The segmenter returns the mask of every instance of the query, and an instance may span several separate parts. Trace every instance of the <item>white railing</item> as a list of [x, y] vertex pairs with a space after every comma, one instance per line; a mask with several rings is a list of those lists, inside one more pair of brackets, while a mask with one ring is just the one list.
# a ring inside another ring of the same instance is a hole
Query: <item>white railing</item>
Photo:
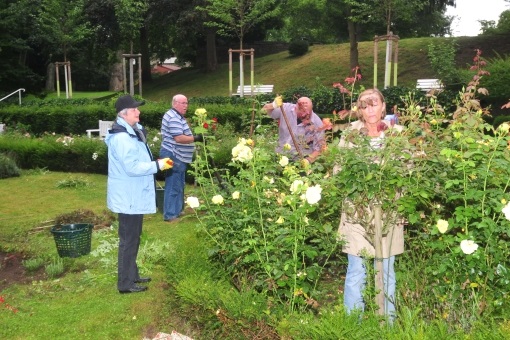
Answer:
[[0, 101], [2, 101], [7, 98], [17, 93], [18, 91], [19, 93], [19, 105], [21, 105], [21, 92], [25, 92], [25, 89], [23, 88], [21, 88], [4, 97], [0, 99]]

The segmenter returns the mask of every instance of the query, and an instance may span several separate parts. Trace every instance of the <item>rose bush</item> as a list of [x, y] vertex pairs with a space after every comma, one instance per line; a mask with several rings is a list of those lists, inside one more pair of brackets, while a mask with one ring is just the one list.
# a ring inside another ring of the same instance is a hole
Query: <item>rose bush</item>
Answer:
[[[389, 224], [401, 219], [406, 221], [406, 253], [397, 257], [398, 293], [397, 306], [407, 305], [426, 318], [433, 319], [438, 317], [467, 326], [481, 314], [502, 315], [509, 309], [510, 277], [509, 266], [510, 212], [509, 199], [510, 168], [508, 123], [495, 129], [483, 120], [489, 111], [482, 108], [478, 97], [489, 92], [479, 87], [480, 79], [489, 75], [484, 70], [484, 62], [479, 52], [475, 57], [473, 79], [458, 97], [455, 112], [446, 112], [438, 105], [434, 94], [427, 94], [428, 105], [420, 105], [410, 94], [394, 109], [394, 113], [405, 128], [401, 133], [387, 128], [382, 147], [375, 148], [363, 133], [349, 132], [345, 137], [357, 147], [339, 150], [337, 133], [353, 115], [355, 95], [362, 90], [349, 78], [346, 87], [334, 84], [346, 98], [344, 110], [334, 114], [334, 121], [328, 123], [328, 148], [314, 164], [291, 163], [287, 154], [276, 155], [274, 151], [276, 131], [274, 126], [259, 126], [249, 140], [240, 136], [231, 149], [232, 160], [225, 169], [215, 167], [208, 161], [215, 150], [205, 145], [198, 154], [192, 171], [200, 187], [200, 197], [192, 200], [203, 231], [210, 237], [212, 257], [220, 262], [239, 289], [253, 288], [268, 292], [271, 299], [284, 303], [292, 309], [296, 306], [315, 306], [319, 295], [317, 288], [325, 271], [340, 254], [336, 232], [342, 202], [349, 201], [356, 208], [376, 203], [382, 205], [384, 223]], [[373, 222], [369, 212], [360, 212], [360, 222], [369, 230]]]

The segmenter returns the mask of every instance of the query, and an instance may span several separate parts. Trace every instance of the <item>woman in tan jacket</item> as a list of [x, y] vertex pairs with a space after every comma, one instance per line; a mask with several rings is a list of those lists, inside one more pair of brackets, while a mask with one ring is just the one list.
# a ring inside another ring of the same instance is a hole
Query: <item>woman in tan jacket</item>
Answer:
[[[353, 202], [347, 200], [343, 205], [339, 228], [339, 236], [345, 243], [342, 250], [348, 257], [348, 265], [345, 282], [344, 293], [344, 302], [347, 312], [357, 309], [362, 311], [364, 309], [363, 292], [366, 280], [366, 261], [363, 257], [372, 258], [376, 255], [371, 236], [360, 223], [360, 214], [370, 214], [371, 209], [370, 205], [363, 207], [355, 207]], [[369, 137], [370, 146], [375, 149], [384, 147], [384, 141], [385, 131], [389, 129], [393, 131], [402, 131], [402, 126], [396, 125], [389, 121], [384, 121], [386, 105], [382, 93], [376, 89], [369, 89], [364, 91], [359, 95], [357, 103], [357, 114], [358, 120], [350, 124], [340, 141], [339, 148], [351, 148], [355, 146], [344, 137], [352, 130], [357, 130], [362, 134]], [[396, 284], [394, 266], [395, 256], [404, 252], [403, 224], [395, 218], [388, 218], [384, 220], [387, 230], [382, 240], [383, 272], [385, 303], [385, 314], [391, 317], [391, 321], [395, 316], [395, 288]], [[383, 214], [383, 219], [391, 214]]]

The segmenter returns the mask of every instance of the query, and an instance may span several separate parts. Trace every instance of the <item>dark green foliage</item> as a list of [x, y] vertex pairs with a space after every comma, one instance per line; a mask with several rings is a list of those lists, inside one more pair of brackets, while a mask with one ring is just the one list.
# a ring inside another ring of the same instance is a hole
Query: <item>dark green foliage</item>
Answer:
[[496, 58], [491, 59], [488, 64], [487, 69], [490, 73], [490, 75], [484, 76], [481, 81], [481, 86], [487, 88], [489, 91], [489, 97], [497, 101], [510, 101], [510, 94], [508, 90], [508, 81], [510, 78], [510, 56], [503, 57], [499, 56]]
[[6, 154], [0, 153], [0, 178], [3, 178], [16, 177], [20, 176], [21, 171], [20, 170], [17, 166], [14, 160], [7, 156]]
[[[25, 169], [45, 168], [52, 171], [96, 173], [107, 174], [107, 163], [106, 146], [103, 141], [97, 139], [79, 138], [67, 138], [49, 135], [39, 138], [31, 138], [13, 133], [3, 136], [0, 140], [0, 152], [8, 152], [16, 161], [20, 168]], [[98, 154], [95, 160], [93, 154]]]
[[510, 122], [510, 115], [503, 115], [495, 117], [492, 123], [492, 125], [496, 128], [503, 123], [508, 122]]
[[288, 48], [289, 52], [292, 56], [301, 56], [307, 53], [309, 49], [309, 44], [307, 41], [303, 40], [295, 40], [290, 43]]

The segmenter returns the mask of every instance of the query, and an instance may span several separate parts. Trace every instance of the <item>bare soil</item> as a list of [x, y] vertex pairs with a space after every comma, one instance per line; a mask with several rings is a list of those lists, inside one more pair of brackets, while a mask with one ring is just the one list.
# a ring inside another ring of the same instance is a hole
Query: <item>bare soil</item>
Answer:
[[25, 260], [25, 256], [21, 253], [8, 253], [0, 252], [0, 292], [6, 288], [13, 284], [25, 284], [34, 281], [46, 279], [46, 274], [43, 266], [34, 272], [29, 272], [23, 267], [22, 261]]

